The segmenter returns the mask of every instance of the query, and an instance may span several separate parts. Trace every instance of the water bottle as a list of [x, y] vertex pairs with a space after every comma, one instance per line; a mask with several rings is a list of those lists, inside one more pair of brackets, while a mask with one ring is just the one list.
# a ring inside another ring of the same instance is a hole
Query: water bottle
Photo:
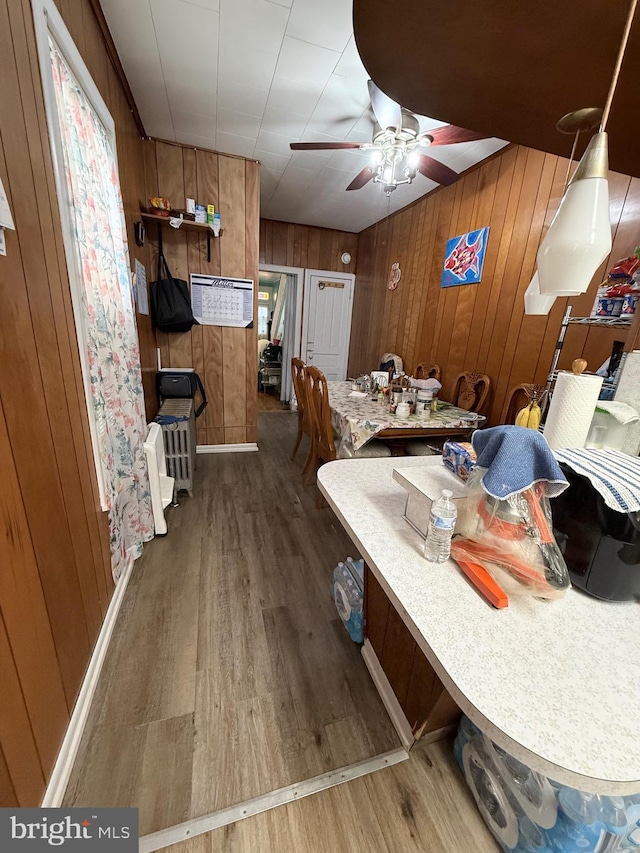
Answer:
[[427, 535], [424, 548], [424, 558], [431, 562], [441, 563], [446, 561], [450, 556], [451, 542], [457, 517], [457, 510], [452, 498], [452, 492], [446, 489], [441, 492], [441, 497], [432, 504]]

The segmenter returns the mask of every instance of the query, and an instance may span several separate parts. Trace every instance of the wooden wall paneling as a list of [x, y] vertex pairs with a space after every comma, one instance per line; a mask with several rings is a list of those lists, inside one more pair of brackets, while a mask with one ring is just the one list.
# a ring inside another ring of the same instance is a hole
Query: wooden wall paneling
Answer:
[[498, 306], [498, 314], [494, 326], [486, 373], [492, 378], [497, 391], [494, 397], [492, 416], [499, 415], [503, 405], [504, 385], [508, 380], [508, 372], [506, 380], [502, 373], [503, 364], [506, 371], [510, 371], [510, 363], [515, 345], [509, 334], [513, 314], [522, 315], [522, 301], [518, 302], [518, 286], [522, 269], [526, 242], [535, 210], [535, 203], [542, 174], [545, 154], [529, 150], [527, 154], [526, 163], [516, 222], [513, 229], [510, 250], [506, 262]]
[[527, 154], [514, 147], [500, 158], [500, 171], [499, 182], [502, 195], [499, 199], [504, 205], [501, 229], [491, 235], [487, 254], [495, 253], [492, 277], [486, 280], [486, 288], [488, 292], [485, 316], [476, 316], [475, 321], [482, 327], [482, 334], [477, 361], [479, 369], [486, 373], [491, 344], [493, 326], [498, 309], [504, 272], [511, 244], [511, 238], [517, 213]]
[[[446, 361], [436, 358], [436, 362], [442, 365], [449, 399], [452, 399], [453, 386], [459, 373], [464, 370], [474, 370], [476, 365], [465, 363], [466, 348], [468, 333], [472, 323], [473, 309], [477, 285], [468, 287], [455, 287], [441, 290], [446, 298], [450, 298], [451, 311], [444, 315], [441, 331], [441, 346], [446, 343], [448, 350]], [[462, 190], [456, 226], [451, 235], [455, 236], [466, 233], [479, 225], [476, 210], [479, 198], [479, 169], [465, 176], [461, 183]]]
[[0, 804], [5, 808], [9, 808], [18, 807], [18, 802], [7, 764], [1, 746], [0, 748]]
[[442, 195], [438, 193], [434, 204], [427, 209], [425, 206], [420, 205], [422, 216], [420, 226], [423, 230], [423, 239], [421, 249], [417, 259], [418, 266], [416, 274], [420, 281], [420, 288], [419, 299], [416, 303], [415, 315], [411, 323], [411, 333], [413, 344], [412, 350], [413, 356], [410, 367], [414, 368], [420, 362], [429, 358], [428, 344], [426, 343], [422, 333], [427, 312], [427, 307], [430, 296], [430, 272], [434, 260], [435, 240], [435, 235], [438, 225], [442, 201]]
[[[29, 158], [24, 153], [29, 150], [24, 122], [15, 120], [23, 111], [16, 69], [12, 63], [3, 75], [3, 97], [0, 103], [0, 122], [6, 164], [0, 163], [17, 230], [7, 238], [7, 257], [3, 259], [3, 275], [0, 279], [0, 291], [3, 307], [3, 332], [0, 342], [0, 395], [4, 401], [6, 418], [38, 561], [42, 571], [46, 599], [59, 652], [67, 700], [73, 702], [90, 652], [86, 616], [78, 603], [82, 598], [63, 495], [39, 358], [39, 343], [31, 316], [31, 300], [35, 299], [45, 272], [34, 257], [43, 253], [42, 236], [34, 218], [33, 201], [38, 195]], [[12, 6], [12, 26], [10, 30], [6, 7], [0, 6], [0, 55], [14, 57], [14, 39], [19, 39], [21, 7]], [[54, 365], [58, 355], [57, 344], [53, 340], [54, 351], [46, 354]], [[46, 505], [41, 501], [44, 488], [49, 496]], [[51, 338], [40, 322], [37, 330]], [[64, 392], [61, 380], [57, 386], [63, 400]], [[36, 278], [27, 283], [27, 269]], [[21, 250], [22, 240], [29, 240], [28, 248]], [[11, 379], [17, 374], [23, 378], [18, 384]], [[59, 396], [56, 406], [63, 410]], [[33, 307], [46, 311], [46, 305]]]
[[0, 743], [11, 781], [19, 806], [35, 806], [39, 803], [45, 784], [43, 772], [25, 704], [15, 663], [12, 654], [2, 614], [0, 612], [0, 672], [2, 672], [2, 688], [0, 692]]
[[44, 774], [48, 777], [56, 757], [60, 743], [69, 720], [69, 706], [66, 700], [36, 560], [30, 537], [29, 527], [7, 431], [2, 405], [0, 400], [0, 479], [2, 486], [0, 493], [0, 604], [9, 643], [18, 672], [25, 703]]
[[[253, 308], [254, 320], [253, 329], [245, 331], [246, 341], [246, 442], [257, 443], [257, 326], [258, 298], [259, 235], [254, 222], [259, 218], [260, 200], [260, 166], [257, 162], [245, 161], [245, 277], [254, 281], [254, 301]], [[293, 235], [287, 232], [292, 240]]]
[[[527, 150], [517, 150], [516, 163], [511, 182], [505, 222], [502, 234], [495, 235], [500, 241], [498, 256], [493, 280], [491, 284], [491, 294], [487, 314], [484, 321], [483, 340], [480, 351], [480, 363], [484, 362], [484, 371], [496, 383], [502, 358], [502, 349], [509, 319], [506, 315], [510, 309], [515, 287], [513, 276], [520, 273], [518, 239], [524, 229], [528, 229], [530, 220], [525, 224], [520, 222], [520, 205], [524, 202], [523, 191], [527, 162]], [[499, 406], [499, 399], [494, 395], [494, 406]]]
[[[100, 508], [98, 487], [94, 469], [93, 452], [86, 410], [86, 400], [80, 367], [75, 322], [68, 288], [66, 260], [59, 230], [56, 226], [58, 211], [57, 193], [50, 156], [50, 147], [44, 106], [41, 96], [41, 83], [36, 69], [31, 66], [31, 76], [38, 129], [30, 127], [29, 134], [35, 147], [39, 134], [40, 148], [32, 159], [35, 183], [40, 188], [38, 214], [45, 248], [45, 257], [56, 327], [62, 329], [67, 328], [68, 334], [57, 334], [56, 339], [60, 355], [62, 372], [65, 378], [64, 391], [70, 418], [70, 434], [74, 442], [77, 465], [70, 469], [72, 459], [65, 460], [68, 470], [80, 478], [81, 489], [70, 488], [69, 499], [76, 505], [73, 517], [86, 520], [89, 545], [83, 531], [76, 531], [75, 546], [84, 562], [88, 547], [92, 553], [99, 599], [98, 608], [102, 616], [106, 612], [113, 587], [111, 574], [107, 518]], [[34, 56], [36, 50], [29, 9], [23, 6], [25, 34], [29, 53]], [[54, 406], [58, 406], [60, 400], [54, 399]]]
[[[500, 417], [504, 400], [511, 387], [528, 380], [518, 378], [528, 375], [534, 365], [530, 355], [533, 349], [539, 349], [541, 341], [541, 323], [536, 323], [536, 317], [526, 317], [523, 312], [524, 294], [531, 280], [535, 268], [537, 252], [541, 237], [546, 203], [552, 184], [555, 171], [555, 159], [550, 155], [542, 155], [542, 168], [537, 192], [534, 198], [532, 213], [528, 235], [525, 239], [523, 234], [521, 267], [518, 276], [508, 332], [505, 341], [500, 371], [495, 386], [495, 398], [501, 402], [493, 408], [492, 418], [494, 422]], [[536, 335], [536, 325], [540, 329]]]
[[[57, 203], [57, 196], [47, 197], [47, 167], [50, 163], [48, 146], [41, 141], [36, 92], [40, 93], [40, 83], [24, 73], [20, 86], [28, 154], [25, 177], [31, 176], [32, 183], [30, 192], [26, 186], [16, 205], [30, 204], [30, 197], [24, 198], [24, 191], [39, 195], [38, 214], [39, 236], [40, 251], [27, 251], [22, 255], [33, 327], [38, 341], [38, 357], [60, 479], [90, 641], [96, 637], [102, 620], [100, 601], [108, 601], [102, 568], [96, 572], [92, 552], [92, 543], [84, 500], [90, 493], [77, 488], [78, 481], [83, 479], [79, 468], [77, 452], [83, 455], [84, 439], [81, 428], [74, 430], [71, 415], [76, 412], [83, 421], [87, 418], [84, 397], [80, 408], [77, 393], [80, 378], [77, 345], [72, 356], [68, 339], [56, 332], [67, 325], [67, 312], [71, 309], [66, 278], [59, 275], [54, 225]], [[13, 43], [18, 65], [29, 69], [29, 48], [24, 18], [18, 11], [13, 32]], [[66, 406], [60, 406], [61, 390], [66, 398]], [[61, 375], [69, 379], [61, 388]], [[75, 324], [70, 331], [75, 338]], [[74, 445], [74, 431], [79, 444]]]
[[[476, 289], [473, 318], [470, 325], [466, 356], [466, 363], [472, 365], [480, 372], [484, 372], [484, 365], [480, 353], [483, 335], [484, 319], [487, 313], [491, 292], [491, 284], [493, 280], [499, 251], [500, 238], [504, 225], [511, 181], [504, 177], [515, 165], [515, 150], [511, 158], [504, 157], [492, 159], [488, 165], [485, 178], [486, 204], [484, 211], [487, 215], [486, 221], [491, 222], [483, 272], [483, 280]], [[489, 198], [491, 206], [489, 211]]]
[[[350, 232], [263, 219], [260, 224], [260, 251], [259, 260], [261, 264], [282, 265], [339, 272], [356, 273], [358, 242], [358, 235]], [[341, 256], [345, 251], [351, 254], [351, 262], [346, 265], [342, 263]]]
[[[228, 157], [219, 157], [219, 206], [225, 234], [221, 247], [221, 274], [235, 277], [245, 277], [245, 243], [246, 237], [245, 208], [245, 160]], [[225, 443], [246, 442], [246, 416], [247, 402], [246, 372], [248, 331], [224, 326], [222, 332], [223, 358], [223, 376]]]

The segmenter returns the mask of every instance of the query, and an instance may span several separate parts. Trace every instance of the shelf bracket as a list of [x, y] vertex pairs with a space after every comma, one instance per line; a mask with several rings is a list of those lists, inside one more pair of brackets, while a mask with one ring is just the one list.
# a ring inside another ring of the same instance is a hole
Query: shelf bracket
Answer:
[[211, 229], [209, 228], [207, 232], [207, 262], [210, 263], [211, 261]]

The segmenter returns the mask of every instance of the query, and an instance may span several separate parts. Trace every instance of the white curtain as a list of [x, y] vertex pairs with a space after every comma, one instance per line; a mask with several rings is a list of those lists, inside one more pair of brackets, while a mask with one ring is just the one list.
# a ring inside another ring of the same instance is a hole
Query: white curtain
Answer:
[[291, 358], [296, 355], [293, 351], [295, 336], [296, 289], [297, 277], [292, 274], [287, 274], [284, 310], [284, 336], [282, 344], [282, 360], [281, 401], [290, 402], [293, 395], [291, 369]]

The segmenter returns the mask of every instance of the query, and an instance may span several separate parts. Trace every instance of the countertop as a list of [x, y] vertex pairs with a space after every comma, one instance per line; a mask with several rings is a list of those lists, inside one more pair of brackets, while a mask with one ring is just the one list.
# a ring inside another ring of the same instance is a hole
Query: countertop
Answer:
[[491, 739], [528, 765], [555, 780], [592, 793], [619, 795], [640, 792], [640, 605], [636, 603], [606, 603], [571, 588], [561, 601], [547, 603], [531, 600], [511, 601], [507, 609], [496, 611], [472, 587], [453, 561], [432, 565], [421, 556], [422, 540], [402, 517], [408, 492], [392, 479], [394, 468], [442, 466], [440, 457], [337, 460], [319, 468], [318, 485], [457, 704]]

